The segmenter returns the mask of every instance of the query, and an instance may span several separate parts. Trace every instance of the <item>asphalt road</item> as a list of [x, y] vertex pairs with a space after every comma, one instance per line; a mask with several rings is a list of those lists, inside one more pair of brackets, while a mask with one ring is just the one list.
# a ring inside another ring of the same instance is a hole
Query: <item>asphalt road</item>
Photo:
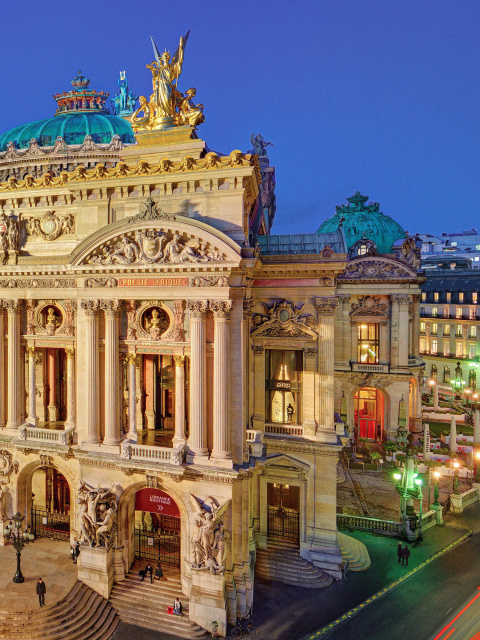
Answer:
[[[480, 587], [480, 535], [476, 534], [426, 566], [396, 588], [349, 620], [321, 637], [330, 640], [350, 640], [354, 638], [364, 638], [373, 640], [472, 640], [480, 629], [480, 617], [477, 617], [476, 630], [462, 634], [458, 625], [449, 627], [443, 635], [437, 635], [467, 603], [480, 592], [476, 590]], [[463, 617], [466, 626], [480, 614], [480, 596], [471, 606], [471, 612], [466, 611]], [[447, 635], [453, 628], [458, 629], [458, 635]]]
[[431, 638], [431, 640], [478, 640], [480, 637], [480, 587], [478, 587], [453, 615], [449, 619]]

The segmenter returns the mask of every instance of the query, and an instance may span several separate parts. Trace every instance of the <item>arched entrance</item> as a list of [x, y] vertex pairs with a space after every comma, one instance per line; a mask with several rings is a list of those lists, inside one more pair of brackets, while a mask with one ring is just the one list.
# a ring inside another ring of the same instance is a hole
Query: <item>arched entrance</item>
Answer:
[[385, 400], [381, 391], [375, 387], [363, 387], [356, 390], [354, 398], [354, 420], [356, 437], [380, 442], [383, 440], [385, 412]]
[[[31, 492], [30, 523], [33, 532], [37, 537], [41, 537], [58, 540], [69, 541], [70, 537], [70, 525], [71, 497], [70, 488], [67, 480], [63, 474], [54, 467], [40, 467], [35, 470], [31, 477]], [[27, 481], [27, 497], [28, 499], [29, 484]]]
[[135, 558], [180, 567], [181, 524], [179, 507], [171, 496], [162, 490], [154, 488], [142, 488], [135, 494], [135, 512], [134, 516], [135, 538]]

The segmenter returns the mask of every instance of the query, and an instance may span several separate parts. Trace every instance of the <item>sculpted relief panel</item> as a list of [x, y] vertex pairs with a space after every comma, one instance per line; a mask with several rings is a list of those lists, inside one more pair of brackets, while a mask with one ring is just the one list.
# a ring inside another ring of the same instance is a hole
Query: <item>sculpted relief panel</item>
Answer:
[[43, 240], [52, 241], [63, 235], [71, 234], [75, 234], [76, 230], [74, 214], [58, 215], [50, 211], [38, 218], [33, 216], [24, 218], [25, 222], [25, 228], [27, 236], [33, 237], [37, 237]]

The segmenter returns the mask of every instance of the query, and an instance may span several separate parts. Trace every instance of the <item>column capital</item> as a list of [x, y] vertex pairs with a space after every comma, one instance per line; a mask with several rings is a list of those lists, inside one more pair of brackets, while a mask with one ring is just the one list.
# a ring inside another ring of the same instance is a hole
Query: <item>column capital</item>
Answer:
[[179, 365], [183, 365], [185, 361], [185, 356], [181, 355], [175, 355], [173, 356], [175, 364], [181, 366]]
[[30, 356], [34, 357], [36, 352], [35, 351], [35, 347], [33, 346], [27, 346], [25, 349], [26, 353]]
[[411, 303], [411, 299], [409, 295], [395, 294], [390, 296], [391, 300], [400, 304], [407, 305]]
[[231, 311], [233, 307], [233, 300], [223, 300], [221, 301], [210, 301], [209, 305], [214, 314], [214, 318], [229, 318]]
[[81, 308], [85, 310], [86, 315], [91, 317], [94, 316], [98, 315], [99, 304], [99, 300], [81, 300]]
[[128, 364], [132, 364], [136, 366], [138, 362], [138, 359], [136, 354], [134, 353], [129, 353], [125, 354], [125, 359]]
[[21, 311], [23, 300], [19, 299], [4, 299], [1, 303], [3, 307], [5, 307], [7, 310], [9, 314], [17, 314]]
[[319, 297], [314, 298], [314, 304], [317, 309], [319, 315], [327, 316], [334, 315], [339, 302], [337, 296]]
[[208, 309], [209, 304], [207, 300], [196, 300], [194, 301], [189, 301], [187, 304], [191, 316], [196, 317], [204, 317]]
[[262, 345], [252, 345], [252, 348], [254, 355], [262, 355], [264, 352], [264, 346]]
[[107, 300], [100, 300], [99, 303], [100, 308], [104, 311], [106, 316], [110, 316], [117, 317], [120, 306], [120, 300], [116, 299], [109, 299]]
[[65, 348], [65, 353], [66, 351], [67, 358], [71, 359], [74, 358], [75, 353], [75, 349], [72, 347], [70, 348]]
[[347, 304], [349, 303], [351, 299], [351, 295], [349, 294], [338, 294], [337, 297], [340, 304]]

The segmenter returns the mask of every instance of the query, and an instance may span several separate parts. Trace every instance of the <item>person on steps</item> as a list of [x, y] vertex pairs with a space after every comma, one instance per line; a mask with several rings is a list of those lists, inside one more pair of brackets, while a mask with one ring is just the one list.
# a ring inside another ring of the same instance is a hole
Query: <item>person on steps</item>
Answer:
[[178, 597], [176, 598], [175, 598], [173, 610], [173, 614], [180, 616], [182, 616], [182, 605]]
[[39, 600], [40, 608], [45, 607], [45, 602], [46, 586], [41, 577], [39, 579], [36, 586], [36, 592], [39, 598]]
[[163, 573], [160, 562], [159, 564], [158, 562], [155, 572], [155, 580], [167, 580]]
[[149, 575], [152, 584], [153, 580], [153, 569], [152, 564], [148, 563], [144, 570], [140, 570], [139, 574], [141, 577], [141, 581], [144, 581], [144, 578]]

